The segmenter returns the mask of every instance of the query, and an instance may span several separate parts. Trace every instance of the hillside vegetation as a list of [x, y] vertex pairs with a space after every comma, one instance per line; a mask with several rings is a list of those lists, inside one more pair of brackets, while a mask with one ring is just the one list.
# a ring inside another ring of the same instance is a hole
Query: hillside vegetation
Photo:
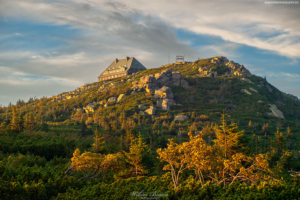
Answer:
[[298, 199], [300, 180], [296, 171], [300, 171], [299, 141], [300, 137], [300, 102], [296, 97], [284, 93], [273, 86], [264, 78], [253, 75], [243, 66], [227, 60], [224, 56], [198, 60], [194, 62], [170, 64], [136, 73], [126, 77], [117, 78], [102, 82], [95, 82], [56, 96], [38, 99], [30, 98], [28, 102], [20, 100], [15, 104], [0, 108], [0, 194], [3, 199], [140, 199], [144, 196], [159, 199], [262, 199]]

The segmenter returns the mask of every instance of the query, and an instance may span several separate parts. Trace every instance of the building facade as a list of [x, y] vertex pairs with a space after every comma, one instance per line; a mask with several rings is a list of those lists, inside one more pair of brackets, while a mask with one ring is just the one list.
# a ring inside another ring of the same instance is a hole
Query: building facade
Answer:
[[129, 58], [130, 57], [126, 57], [125, 59], [118, 60], [116, 57], [115, 61], [105, 70], [104, 70], [100, 76], [98, 76], [98, 80], [99, 82], [102, 81], [115, 78], [126, 76], [136, 72], [141, 71], [146, 69], [140, 62], [133, 57]]

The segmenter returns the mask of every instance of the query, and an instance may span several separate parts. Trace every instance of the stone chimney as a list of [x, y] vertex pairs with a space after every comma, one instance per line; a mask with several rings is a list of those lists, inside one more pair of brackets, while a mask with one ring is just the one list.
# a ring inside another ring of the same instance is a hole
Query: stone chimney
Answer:
[[129, 59], [129, 57], [124, 58], [126, 59], [127, 62]]
[[118, 60], [116, 57], [115, 61], [115, 65], [118, 61]]

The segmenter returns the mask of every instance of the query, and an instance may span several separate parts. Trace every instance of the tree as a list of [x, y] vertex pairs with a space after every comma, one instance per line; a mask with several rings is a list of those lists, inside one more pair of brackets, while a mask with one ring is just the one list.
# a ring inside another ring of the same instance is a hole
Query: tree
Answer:
[[269, 162], [266, 156], [259, 154], [252, 158], [252, 157], [247, 156], [242, 153], [237, 153], [234, 155], [232, 155], [231, 159], [228, 159], [224, 161], [224, 165], [223, 172], [225, 175], [222, 180], [220, 180], [217, 184], [224, 182], [229, 182], [231, 186], [235, 181], [239, 180], [241, 182], [256, 183], [254, 182], [261, 181], [266, 181], [271, 179], [273, 177], [269, 176], [273, 173], [272, 172], [269, 167]]
[[94, 144], [93, 142], [92, 146], [94, 153], [98, 153], [103, 150], [104, 145], [105, 141], [104, 142], [104, 137], [102, 137], [102, 135], [98, 130], [98, 128], [96, 128], [94, 140]]
[[12, 106], [12, 120], [10, 126], [12, 131], [18, 131], [18, 122], [19, 124], [18, 120], [16, 108], [15, 106]]
[[279, 158], [281, 156], [285, 149], [285, 139], [283, 135], [279, 130], [279, 128], [277, 128], [277, 132], [275, 134], [276, 141], [277, 153], [277, 157]]
[[108, 171], [114, 171], [120, 169], [122, 166], [120, 161], [121, 153], [104, 155], [97, 153], [86, 152], [81, 154], [80, 155], [80, 151], [78, 148], [74, 151], [72, 159], [71, 160], [71, 164], [68, 169], [65, 173], [67, 174], [70, 170], [84, 174], [85, 175], [78, 179], [78, 181], [80, 181], [84, 179], [92, 179], [97, 177], [103, 173], [104, 173]]
[[169, 127], [169, 133], [170, 131], [172, 135], [173, 134], [175, 133], [176, 126], [175, 121], [172, 121]]
[[184, 148], [189, 146], [187, 145], [190, 145], [186, 142], [179, 145], [174, 142], [173, 139], [169, 139], [170, 144], [168, 144], [168, 147], [162, 150], [161, 148], [157, 150], [158, 156], [159, 154], [158, 158], [163, 161], [166, 161], [168, 164], [163, 167], [163, 170], [170, 170], [171, 172], [173, 183], [175, 189], [179, 184], [179, 180], [180, 176], [184, 170], [188, 169], [190, 160], [188, 150], [189, 152], [190, 148]]
[[34, 130], [36, 126], [36, 121], [35, 123], [34, 117], [31, 111], [29, 114], [29, 115], [26, 116], [25, 121], [25, 128], [30, 132]]
[[226, 159], [231, 155], [235, 153], [235, 148], [236, 150], [239, 140], [239, 139], [242, 135], [244, 131], [238, 131], [238, 128], [236, 124], [234, 123], [227, 125], [226, 121], [225, 120], [225, 115], [223, 112], [222, 117], [222, 124], [218, 127], [219, 126], [215, 126], [215, 130], [216, 138], [217, 139], [213, 140], [215, 144], [219, 146], [219, 150], [223, 152], [223, 157]]
[[22, 132], [24, 129], [24, 120], [21, 112], [20, 111], [18, 118], [17, 124], [17, 128], [18, 132]]
[[190, 152], [189, 159], [191, 160], [189, 161], [187, 167], [194, 170], [196, 175], [195, 179], [198, 178], [201, 182], [202, 187], [204, 184], [204, 177], [203, 173], [210, 170], [211, 166], [211, 162], [210, 159], [212, 149], [210, 145], [209, 147], [203, 138], [203, 134], [201, 131], [197, 136], [193, 136], [193, 134], [189, 133], [190, 140], [188, 146], [187, 144], [185, 148], [191, 148], [187, 151]]
[[130, 145], [128, 153], [124, 151], [123, 151], [125, 155], [126, 158], [125, 159], [128, 163], [134, 166], [134, 167], [131, 171], [133, 172], [135, 176], [142, 175], [147, 173], [147, 170], [145, 170], [142, 164], [142, 162], [143, 158], [148, 151], [149, 151], [146, 144], [143, 141], [142, 143], [142, 138], [140, 134], [138, 138], [133, 138]]

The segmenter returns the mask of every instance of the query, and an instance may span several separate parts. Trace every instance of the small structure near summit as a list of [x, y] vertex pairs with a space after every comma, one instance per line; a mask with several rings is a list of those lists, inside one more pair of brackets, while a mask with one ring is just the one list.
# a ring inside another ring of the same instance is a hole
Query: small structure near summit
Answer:
[[98, 76], [98, 82], [114, 78], [116, 78], [124, 76], [131, 75], [131, 74], [140, 71], [148, 69], [142, 65], [138, 60], [133, 57], [129, 58], [130, 57], [125, 57], [127, 58], [119, 60], [116, 58], [114, 62], [111, 63], [109, 67], [105, 70], [104, 70], [100, 76]]

